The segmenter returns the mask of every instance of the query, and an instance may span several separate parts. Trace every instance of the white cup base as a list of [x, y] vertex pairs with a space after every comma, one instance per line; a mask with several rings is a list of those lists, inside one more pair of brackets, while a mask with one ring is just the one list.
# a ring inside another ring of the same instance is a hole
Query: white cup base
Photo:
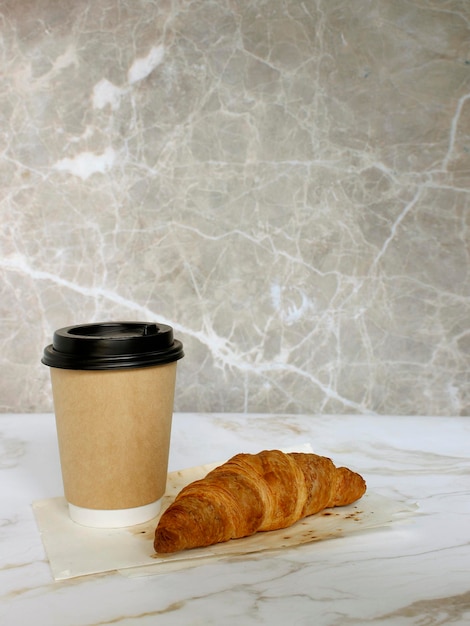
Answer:
[[161, 499], [157, 501], [140, 507], [112, 510], [99, 510], [80, 507], [69, 503], [68, 505], [70, 518], [75, 522], [83, 526], [98, 528], [119, 528], [137, 525], [148, 521], [157, 516], [160, 511], [161, 505]]

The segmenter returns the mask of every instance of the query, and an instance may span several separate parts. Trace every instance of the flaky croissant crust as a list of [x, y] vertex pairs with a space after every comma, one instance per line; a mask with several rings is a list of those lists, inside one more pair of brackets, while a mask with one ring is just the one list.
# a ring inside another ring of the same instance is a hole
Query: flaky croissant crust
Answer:
[[329, 507], [348, 505], [358, 499], [366, 492], [366, 483], [360, 475], [344, 467], [336, 468], [330, 458], [306, 453], [284, 453], [278, 450], [267, 450], [256, 454], [238, 454], [222, 465], [214, 469], [203, 479], [193, 482], [182, 489], [174, 501], [163, 514], [156, 528], [154, 546], [158, 553], [168, 553], [190, 548], [206, 546], [251, 535], [257, 532], [286, 528], [301, 519]]

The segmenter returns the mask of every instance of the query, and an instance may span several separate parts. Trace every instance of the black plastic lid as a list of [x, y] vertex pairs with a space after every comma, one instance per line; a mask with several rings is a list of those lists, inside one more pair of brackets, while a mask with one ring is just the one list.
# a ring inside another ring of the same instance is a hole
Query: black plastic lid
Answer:
[[131, 322], [107, 322], [65, 327], [56, 331], [53, 336], [53, 343], [44, 349], [42, 363], [51, 367], [80, 370], [107, 370], [119, 368], [136, 368], [169, 363], [181, 359], [184, 355], [182, 343], [173, 337], [173, 331], [170, 326], [158, 323], [129, 321]]

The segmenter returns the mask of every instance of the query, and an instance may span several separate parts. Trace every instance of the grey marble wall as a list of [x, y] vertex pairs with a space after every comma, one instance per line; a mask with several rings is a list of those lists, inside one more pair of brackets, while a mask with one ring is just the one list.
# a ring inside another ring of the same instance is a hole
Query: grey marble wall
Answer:
[[0, 249], [0, 408], [4, 411], [52, 411], [48, 369], [39, 360], [55, 328], [75, 323], [114, 319], [158, 320], [172, 324], [187, 353], [179, 365], [176, 410], [317, 413], [470, 414], [470, 2], [464, 0], [200, 0], [3, 0], [0, 5]]

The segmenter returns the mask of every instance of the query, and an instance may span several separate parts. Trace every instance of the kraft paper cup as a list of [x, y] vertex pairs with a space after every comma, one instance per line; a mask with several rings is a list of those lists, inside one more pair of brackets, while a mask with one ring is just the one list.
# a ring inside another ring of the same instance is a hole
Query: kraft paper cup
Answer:
[[52, 344], [45, 349], [42, 362], [50, 367], [51, 380], [64, 491], [71, 519], [85, 526], [112, 528], [144, 523], [157, 515], [166, 486], [177, 360], [184, 356], [181, 342], [174, 340], [171, 326], [141, 322], [106, 322], [64, 328], [55, 332]]

